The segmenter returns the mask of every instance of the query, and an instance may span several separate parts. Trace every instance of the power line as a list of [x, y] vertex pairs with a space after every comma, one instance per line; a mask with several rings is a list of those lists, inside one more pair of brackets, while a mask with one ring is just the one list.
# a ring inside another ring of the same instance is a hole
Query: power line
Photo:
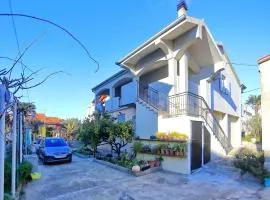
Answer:
[[33, 16], [24, 14], [5, 13], [0, 13], [0, 16], [9, 16], [22, 17], [31, 19], [36, 20], [50, 24], [60, 29], [66, 33], [67, 34], [81, 46], [86, 53], [88, 57], [89, 58], [97, 65], [97, 69], [95, 71], [96, 73], [99, 69], [99, 62], [91, 56], [88, 50], [84, 44], [70, 32], [68, 30], [61, 26], [49, 20]]
[[241, 66], [245, 66], [258, 67], [258, 65], [256, 64], [240, 63], [232, 62], [227, 64], [231, 64]]
[[260, 90], [260, 88], [255, 88], [257, 89], [248, 90], [250, 91], [242, 92], [244, 93], [242, 94], [247, 93], [255, 91]]
[[[14, 16], [12, 14], [11, 19], [12, 17], [12, 23], [13, 29], [15, 36], [17, 47], [19, 55], [18, 56], [22, 55], [21, 54], [21, 52], [19, 42], [18, 35], [15, 22]], [[8, 0], [10, 12], [13, 13], [12, 5], [11, 0]], [[28, 89], [26, 90], [28, 102], [30, 103], [30, 100], [29, 93]], [[22, 73], [24, 72], [24, 67], [21, 61]], [[26, 88], [26, 84], [25, 82], [25, 86]], [[23, 91], [22, 89], [22, 93], [23, 95]]]

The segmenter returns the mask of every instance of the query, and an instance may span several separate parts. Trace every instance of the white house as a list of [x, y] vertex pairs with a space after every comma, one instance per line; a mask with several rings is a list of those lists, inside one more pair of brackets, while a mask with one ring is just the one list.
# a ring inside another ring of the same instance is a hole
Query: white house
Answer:
[[[177, 161], [166, 159], [164, 163], [164, 169], [188, 174], [192, 171], [199, 168], [210, 160], [226, 154], [234, 147], [239, 147], [241, 143], [241, 89], [239, 79], [221, 43], [216, 42], [204, 21], [186, 15], [187, 7], [183, 0], [178, 5], [178, 18], [137, 48], [128, 54], [117, 63], [122, 70], [91, 89], [95, 94], [96, 110], [107, 111], [120, 120], [132, 120], [136, 125], [136, 136], [143, 139], [148, 139], [157, 132], [169, 132], [176, 131], [185, 133], [189, 136], [188, 155], [187, 159]], [[99, 98], [102, 94], [108, 97], [106, 101], [100, 103]]]

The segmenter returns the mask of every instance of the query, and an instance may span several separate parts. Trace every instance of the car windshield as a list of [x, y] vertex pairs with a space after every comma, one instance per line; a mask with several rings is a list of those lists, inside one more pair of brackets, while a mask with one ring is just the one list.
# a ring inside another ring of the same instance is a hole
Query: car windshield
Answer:
[[45, 142], [45, 147], [54, 147], [67, 146], [66, 142], [62, 139], [56, 138], [52, 138], [50, 139], [46, 139]]

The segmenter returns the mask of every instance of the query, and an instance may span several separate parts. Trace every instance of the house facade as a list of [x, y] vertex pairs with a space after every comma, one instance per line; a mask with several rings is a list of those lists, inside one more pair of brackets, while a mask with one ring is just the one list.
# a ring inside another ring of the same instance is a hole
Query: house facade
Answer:
[[[214, 159], [226, 154], [233, 148], [241, 146], [241, 89], [239, 79], [221, 43], [217, 43], [203, 20], [187, 16], [185, 1], [178, 3], [178, 18], [133, 51], [116, 63], [122, 70], [91, 89], [95, 94], [95, 110], [109, 112], [120, 121], [132, 120], [136, 126], [136, 137], [143, 139], [149, 139], [158, 132], [171, 132], [175, 131], [185, 133], [188, 137], [188, 157], [179, 161], [167, 159], [164, 165], [166, 170], [188, 174], [206, 164], [206, 157]], [[101, 95], [106, 97], [104, 101], [100, 101]]]

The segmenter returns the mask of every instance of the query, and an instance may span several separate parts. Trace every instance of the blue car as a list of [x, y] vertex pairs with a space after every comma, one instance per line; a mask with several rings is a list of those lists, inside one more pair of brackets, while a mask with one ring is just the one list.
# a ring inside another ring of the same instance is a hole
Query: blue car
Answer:
[[72, 162], [72, 151], [71, 149], [63, 138], [55, 138], [49, 137], [42, 140], [41, 141], [39, 147], [36, 152], [39, 159], [43, 161], [44, 164], [50, 163], [61, 162]]

